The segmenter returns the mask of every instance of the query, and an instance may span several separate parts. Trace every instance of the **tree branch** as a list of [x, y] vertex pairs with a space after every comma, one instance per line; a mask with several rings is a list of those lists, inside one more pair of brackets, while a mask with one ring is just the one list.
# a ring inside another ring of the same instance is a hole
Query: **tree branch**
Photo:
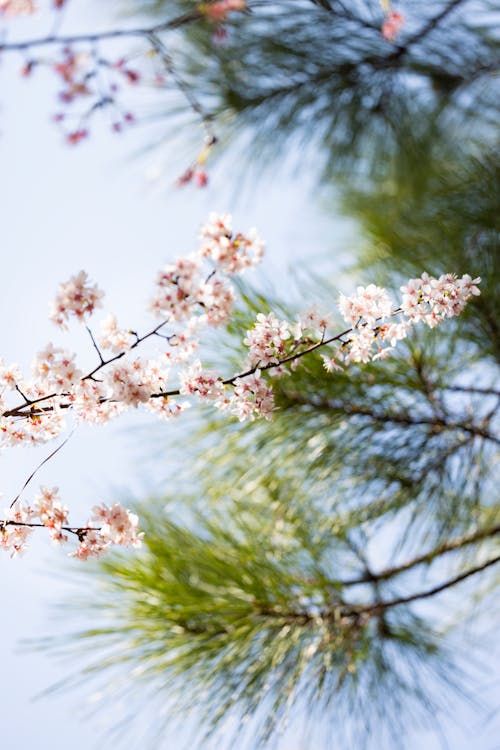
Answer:
[[446, 6], [435, 16], [430, 19], [421, 29], [407, 39], [405, 43], [397, 48], [387, 59], [390, 61], [398, 60], [409, 52], [410, 48], [423, 39], [430, 33], [457, 7], [468, 0], [450, 0]]
[[369, 418], [376, 422], [398, 424], [407, 426], [422, 425], [428, 425], [438, 430], [460, 430], [500, 445], [500, 439], [481, 426], [470, 423], [456, 422], [451, 422], [437, 416], [428, 417], [424, 416], [414, 417], [407, 414], [401, 414], [377, 411], [371, 408], [365, 407], [339, 401], [308, 399], [306, 395], [298, 392], [285, 392], [285, 396], [301, 404], [308, 405], [320, 410], [340, 412], [344, 414]]
[[380, 601], [352, 610], [352, 613], [365, 614], [377, 614], [393, 607], [430, 597], [440, 593], [445, 590], [490, 567], [500, 562], [500, 554], [482, 564], [460, 574], [444, 583], [422, 592], [419, 592], [408, 596], [386, 601]]
[[481, 529], [472, 534], [464, 535], [453, 540], [447, 541], [437, 547], [429, 552], [416, 557], [411, 560], [396, 566], [389, 568], [378, 573], [371, 573], [356, 579], [347, 580], [342, 582], [342, 586], [349, 586], [372, 582], [378, 582], [390, 579], [415, 567], [422, 564], [429, 564], [436, 558], [442, 555], [476, 543], [485, 539], [494, 537], [500, 534], [500, 524], [489, 528]]

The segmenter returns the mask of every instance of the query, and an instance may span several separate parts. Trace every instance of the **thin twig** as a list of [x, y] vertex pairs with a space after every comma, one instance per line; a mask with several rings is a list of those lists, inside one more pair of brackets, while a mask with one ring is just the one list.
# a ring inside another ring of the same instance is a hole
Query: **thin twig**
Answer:
[[11, 503], [9, 507], [12, 508], [19, 499], [23, 492], [34, 477], [43, 466], [64, 447], [69, 440], [75, 432], [76, 427], [74, 427], [70, 433], [63, 442], [44, 459], [35, 469], [26, 480], [21, 489], [17, 495]]
[[86, 329], [91, 339], [93, 346], [95, 349], [99, 357], [101, 364], [105, 363], [104, 362], [104, 359], [100, 350], [96, 342], [93, 334], [89, 326], [86, 326]]
[[4, 52], [19, 51], [40, 47], [57, 45], [68, 46], [80, 43], [93, 43], [112, 39], [132, 37], [146, 38], [150, 35], [180, 28], [188, 24], [201, 20], [204, 15], [199, 11], [195, 10], [177, 17], [169, 21], [165, 21], [148, 27], [139, 27], [127, 29], [116, 29], [100, 32], [60, 36], [52, 34], [42, 37], [20, 41], [0, 43], [0, 53]]

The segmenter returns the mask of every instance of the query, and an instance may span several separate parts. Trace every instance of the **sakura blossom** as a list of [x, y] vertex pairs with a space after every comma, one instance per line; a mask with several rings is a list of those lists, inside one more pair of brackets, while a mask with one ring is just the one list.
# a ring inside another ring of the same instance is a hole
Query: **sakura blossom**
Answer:
[[54, 542], [59, 543], [67, 541], [67, 536], [62, 533], [62, 526], [68, 523], [68, 508], [62, 505], [58, 492], [58, 488], [49, 489], [42, 486], [40, 489], [40, 495], [36, 497], [33, 506], [33, 510], [37, 515], [44, 526], [48, 527], [51, 538]]
[[128, 350], [134, 342], [134, 338], [133, 333], [124, 329], [119, 329], [116, 316], [110, 314], [107, 318], [102, 321], [100, 327], [100, 334], [98, 338], [101, 348], [109, 350], [115, 354]]
[[286, 349], [286, 342], [291, 336], [287, 321], [279, 321], [272, 312], [267, 316], [259, 312], [254, 328], [247, 333], [247, 337], [242, 342], [249, 347], [249, 360], [252, 365], [258, 365], [262, 366], [272, 364], [278, 364], [285, 355]]
[[115, 503], [110, 507], [104, 504], [94, 507], [93, 511], [92, 522], [96, 522], [101, 524], [99, 531], [102, 539], [109, 543], [137, 547], [141, 545], [142, 534], [138, 532], [138, 516], [126, 509], [118, 503]]
[[218, 399], [223, 396], [224, 386], [220, 378], [215, 372], [209, 371], [203, 371], [200, 360], [195, 360], [185, 373], [181, 373], [180, 382], [180, 393], [183, 395], [190, 395], [195, 394], [201, 399], [207, 399], [209, 400]]
[[430, 327], [435, 327], [447, 317], [453, 317], [460, 314], [471, 296], [478, 296], [480, 292], [477, 285], [481, 282], [480, 277], [473, 279], [467, 274], [459, 278], [453, 274], [445, 274], [436, 279], [424, 272], [420, 278], [412, 279], [405, 285], [401, 287], [402, 297], [401, 310], [413, 322], [423, 322]]
[[68, 320], [75, 317], [83, 323], [94, 312], [95, 308], [100, 306], [102, 298], [105, 294], [94, 284], [90, 284], [86, 271], [81, 271], [76, 275], [71, 277], [67, 282], [60, 284], [58, 292], [51, 306], [50, 317], [57, 325], [64, 329]]
[[0, 548], [11, 553], [11, 557], [22, 554], [25, 548], [29, 538], [33, 532], [33, 528], [29, 525], [34, 515], [34, 511], [28, 506], [24, 507], [17, 503], [15, 505], [7, 509], [4, 514], [4, 520], [0, 522]]
[[211, 214], [208, 221], [201, 231], [202, 244], [199, 251], [201, 257], [210, 258], [218, 269], [227, 274], [238, 274], [262, 261], [264, 246], [255, 229], [251, 229], [246, 235], [239, 233], [233, 234], [231, 218], [228, 214], [224, 214], [219, 217], [215, 214]]
[[227, 399], [223, 400], [216, 405], [223, 411], [226, 411], [236, 416], [240, 422], [247, 421], [253, 421], [257, 418], [262, 417], [270, 421], [274, 408], [274, 398], [272, 389], [266, 382], [261, 375], [261, 371], [257, 369], [256, 371], [249, 375], [235, 379], [233, 384], [234, 388], [232, 395]]
[[337, 371], [342, 371], [344, 368], [339, 364], [334, 356], [322, 355], [322, 360], [324, 369], [329, 373]]
[[363, 320], [370, 324], [374, 323], [377, 319], [387, 317], [391, 314], [393, 308], [391, 300], [386, 290], [373, 284], [371, 284], [366, 287], [358, 286], [356, 294], [348, 297], [341, 293], [339, 297], [338, 307], [342, 316], [347, 323], [355, 327], [358, 325], [359, 321]]
[[69, 353], [58, 347], [54, 347], [50, 342], [45, 348], [36, 355], [32, 368], [34, 377], [38, 379], [39, 383], [49, 390], [63, 391], [69, 389], [80, 380], [83, 375], [82, 371], [77, 368], [74, 362], [76, 355]]
[[[291, 377], [303, 358], [319, 350], [324, 369], [330, 373], [386, 358], [418, 323], [433, 327], [462, 313], [468, 301], [479, 294], [480, 278], [447, 274], [436, 277], [425, 274], [402, 285], [399, 305], [384, 288], [375, 285], [359, 286], [352, 295], [340, 294], [336, 311], [348, 329], [334, 334], [335, 311], [309, 308], [290, 321], [278, 318], [274, 312], [260, 312], [242, 340], [249, 354], [237, 373], [227, 377], [203, 365], [200, 353], [207, 332], [230, 321], [236, 294], [231, 278], [248, 270], [261, 258], [263, 245], [253, 229], [246, 234], [234, 231], [230, 214], [211, 214], [201, 231], [199, 249], [164, 266], [158, 272], [149, 309], [156, 319], [152, 328], [142, 335], [131, 327], [120, 327], [113, 313], [100, 322], [100, 334], [93, 336], [90, 320], [103, 299], [103, 291], [82, 271], [60, 285], [51, 308], [51, 319], [65, 331], [73, 320], [85, 324], [97, 363], [87, 371], [77, 363], [77, 355], [50, 342], [35, 355], [30, 379], [25, 378], [17, 365], [0, 363], [0, 447], [24, 446], [48, 442], [66, 431], [68, 419], [95, 425], [104, 424], [129, 409], [145, 408], [162, 420], [180, 416], [194, 401], [205, 401], [242, 422], [273, 418], [276, 409], [273, 392], [273, 377]], [[69, 512], [55, 488], [42, 487], [32, 504], [22, 506], [17, 498], [0, 522], [0, 546], [14, 555], [22, 553], [34, 527], [45, 527], [54, 543], [61, 544], [76, 534], [80, 543], [72, 555], [81, 560], [103, 555], [113, 543], [138, 547], [141, 537], [137, 517], [117, 504], [96, 506], [85, 526], [69, 526]], [[156, 346], [155, 356], [139, 356], [139, 347], [143, 348]]]

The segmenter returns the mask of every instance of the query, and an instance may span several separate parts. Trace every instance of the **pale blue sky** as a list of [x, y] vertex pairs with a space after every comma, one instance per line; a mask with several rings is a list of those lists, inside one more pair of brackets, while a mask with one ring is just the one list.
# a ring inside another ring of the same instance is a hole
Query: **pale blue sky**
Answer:
[[[54, 83], [44, 72], [27, 81], [19, 78], [20, 57], [5, 58], [0, 69], [1, 108], [0, 113], [1, 313], [0, 356], [29, 367], [33, 353], [50, 341], [64, 341], [47, 319], [47, 306], [58, 282], [83, 267], [107, 291], [107, 309], [115, 311], [124, 324], [139, 326], [146, 320], [144, 309], [156, 269], [166, 261], [193, 248], [200, 223], [211, 210], [234, 212], [236, 225], [243, 229], [256, 225], [268, 246], [262, 277], [285, 279], [285, 270], [298, 263], [316, 264], [322, 253], [341, 256], [356, 239], [352, 223], [326, 217], [310, 189], [310, 176], [295, 178], [268, 175], [256, 185], [247, 185], [241, 195], [232, 181], [230, 159], [217, 168], [209, 190], [175, 190], [170, 186], [181, 167], [166, 142], [160, 151], [132, 161], [132, 152], [147, 141], [147, 133], [139, 128], [123, 136], [111, 135], [105, 127], [98, 128], [94, 137], [77, 148], [67, 148], [49, 119], [54, 107]], [[69, 695], [55, 695], [33, 702], [32, 698], [69, 671], [43, 655], [26, 651], [19, 642], [51, 632], [50, 610], [68, 590], [64, 579], [65, 553], [50, 548], [48, 540], [40, 533], [22, 559], [0, 556], [1, 633], [3, 690], [0, 706], [0, 746], [2, 750], [65, 749], [80, 750], [102, 746], [96, 726], [112, 722], [113, 705], [104, 719], [82, 720], [87, 691], [84, 684]], [[131, 415], [105, 428], [80, 428], [60, 454], [39, 475], [40, 482], [59, 485], [74, 514], [83, 516], [97, 500], [109, 500], [112, 487], [121, 486], [131, 490], [152, 486], [165, 476], [166, 465], [158, 466], [158, 475], [142, 476], [139, 458], [144, 448], [144, 431], [134, 432], [134, 425], [144, 424], [144, 418]], [[4, 501], [13, 496], [38, 461], [51, 449], [12, 450], [0, 456], [0, 488]], [[469, 731], [456, 733], [452, 721], [446, 724], [452, 750], [479, 748], [494, 750], [493, 735], [481, 733], [470, 716]], [[73, 0], [67, 30], [106, 25], [101, 3]], [[46, 30], [42, 19], [13, 22], [12, 37]], [[93, 355], [80, 331], [65, 340], [85, 358]], [[153, 185], [147, 175], [158, 160], [167, 165], [165, 176]], [[308, 750], [307, 740], [288, 737], [282, 743], [283, 750]], [[418, 734], [413, 749], [439, 747], [429, 734]], [[119, 3], [106, 3], [107, 13]], [[176, 745], [174, 735], [166, 747]], [[64, 632], [64, 621], [55, 626]]]

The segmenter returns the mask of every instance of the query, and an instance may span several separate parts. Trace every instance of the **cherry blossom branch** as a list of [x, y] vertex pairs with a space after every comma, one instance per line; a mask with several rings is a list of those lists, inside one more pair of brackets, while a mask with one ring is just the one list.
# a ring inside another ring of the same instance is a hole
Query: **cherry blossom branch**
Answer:
[[[194, 91], [179, 75], [160, 35], [202, 20], [212, 22], [215, 28], [226, 20], [230, 13], [247, 9], [246, 0], [217, 0], [199, 3], [193, 11], [153, 25], [78, 34], [57, 34], [64, 4], [56, 11], [57, 22], [48, 36], [14, 41], [0, 40], [0, 54], [15, 52], [25, 54], [25, 63], [21, 71], [23, 77], [30, 77], [37, 67], [49, 67], [62, 85], [57, 97], [64, 109], [54, 114], [53, 119], [62, 130], [67, 143], [74, 145], [89, 137], [89, 122], [96, 112], [106, 109], [113, 111], [112, 131], [118, 133], [135, 122], [135, 115], [120, 104], [117, 93], [123, 82], [133, 86], [145, 79], [152, 86], [163, 89], [169, 78], [186, 100], [190, 108], [201, 121], [206, 135], [203, 146], [196, 159], [178, 180], [179, 186], [193, 181], [201, 188], [207, 184], [208, 178], [203, 166], [217, 140], [213, 127], [213, 116], [204, 110]], [[144, 55], [143, 70], [130, 67], [126, 57], [111, 59], [100, 53], [98, 46], [108, 41], [125, 38], [142, 40], [154, 55]], [[9, 16], [34, 12], [34, 4], [17, 7], [16, 0], [5, 1], [0, 8], [0, 13]], [[44, 47], [60, 48], [48, 58], [33, 54]], [[90, 50], [82, 52], [78, 45], [90, 45]], [[69, 107], [76, 101], [80, 101], [81, 107]]]
[[[95, 367], [89, 372], [81, 378], [82, 382], [93, 379], [103, 368], [118, 361], [127, 355], [129, 351], [133, 350], [146, 340], [156, 334], [170, 321], [164, 320], [147, 333], [140, 337], [135, 334], [136, 340], [129, 348], [105, 360], [95, 340], [95, 338], [90, 328], [86, 326], [92, 340], [93, 345], [97, 352], [100, 359], [100, 364]], [[1, 414], [2, 417], [16, 417], [29, 418], [46, 414], [54, 411], [53, 407], [32, 410], [30, 407], [35, 405], [57, 397], [66, 397], [70, 395], [69, 393], [63, 393], [53, 392], [37, 398], [29, 399], [24, 397], [25, 401], [23, 404], [8, 410]], [[69, 404], [61, 404], [59, 408], [66, 409], [72, 406]], [[100, 402], [104, 403], [110, 399], [106, 399]], [[178, 395], [179, 391], [177, 393], [172, 395]], [[29, 411], [23, 411], [29, 408]], [[15, 390], [19, 390], [17, 386]]]
[[[50, 528], [45, 523], [28, 522], [24, 522], [12, 520], [0, 520], [0, 535], [3, 528], [11, 526], [29, 528], [31, 529], [36, 528]], [[71, 527], [63, 525], [59, 529], [73, 534], [77, 536], [80, 541], [84, 538], [87, 533], [91, 531], [94, 532], [101, 531], [100, 527], [87, 526], [77, 527]]]
[[[258, 372], [264, 372], [282, 367], [333, 343], [343, 340], [347, 336], [360, 328], [350, 327], [337, 334], [319, 341], [304, 349], [271, 363], [256, 365], [220, 381], [223, 386], [233, 386], [237, 381], [248, 377]], [[59, 393], [55, 392], [36, 399], [27, 400], [22, 404], [5, 412], [0, 416], [7, 417], [18, 417], [29, 418], [53, 412], [54, 407], [26, 411], [29, 407], [57, 397], [69, 396], [69, 393]], [[101, 363], [83, 377], [82, 381], [91, 379], [105, 367], [123, 358], [129, 351], [123, 351], [108, 359], [104, 360], [92, 334], [91, 335], [94, 345], [101, 359]], [[169, 321], [165, 320], [150, 331], [137, 339], [130, 347], [130, 351], [136, 348], [147, 339], [157, 334]], [[179, 387], [150, 395], [151, 399], [179, 396], [183, 393]], [[402, 313], [401, 309], [395, 309], [389, 313], [388, 318]], [[71, 408], [71, 404], [61, 404], [59, 408], [65, 409]], [[106, 403], [112, 399], [103, 399], [100, 403]], [[378, 333], [378, 329], [374, 328], [374, 334]], [[91, 333], [89, 328], [86, 329]]]
[[[251, 267], [261, 260], [263, 245], [253, 229], [247, 234], [233, 232], [230, 216], [212, 214], [202, 230], [199, 250], [159, 270], [150, 309], [161, 320], [143, 335], [129, 329], [120, 329], [113, 315], [101, 322], [101, 335], [95, 336], [87, 321], [101, 303], [103, 292], [82, 272], [60, 285], [52, 306], [51, 319], [63, 329], [72, 318], [84, 324], [99, 361], [86, 375], [75, 364], [75, 355], [49, 343], [35, 358], [32, 369], [35, 381], [25, 381], [17, 367], [0, 365], [0, 442], [8, 445], [29, 444], [51, 440], [65, 428], [63, 413], [70, 408], [78, 420], [102, 424], [128, 407], [146, 406], [163, 418], [177, 416], [190, 402], [177, 403], [174, 398], [180, 396], [212, 401], [216, 408], [237, 416], [240, 421], [272, 417], [274, 410], [273, 388], [267, 374], [287, 376], [300, 359], [322, 349], [323, 364], [328, 372], [386, 357], [418, 322], [434, 327], [446, 319], [460, 314], [470, 297], [477, 295], [480, 279], [444, 273], [439, 279], [424, 274], [402, 286], [402, 303], [395, 308], [386, 290], [372, 284], [348, 297], [341, 294], [337, 305], [347, 327], [335, 335], [327, 334], [333, 315], [321, 315], [315, 308], [299, 314], [294, 323], [260, 313], [242, 342], [248, 349], [248, 365], [238, 373], [225, 379], [203, 368], [199, 359], [193, 358], [199, 344], [198, 332], [206, 326], [216, 327], [227, 323], [231, 316], [235, 293], [229, 278]], [[41, 525], [48, 526], [52, 540], [59, 543], [65, 540], [63, 527], [86, 529], [75, 555], [82, 558], [99, 555], [113, 543], [138, 545], [137, 517], [117, 504], [97, 508], [86, 527], [71, 526], [56, 490], [42, 488], [33, 506], [22, 507], [17, 495], [1, 525], [0, 546], [16, 554], [24, 548], [29, 531]], [[446, 422], [436, 415], [433, 419], [369, 413], [372, 417], [396, 422], [458, 428], [486, 437], [486, 429]], [[126, 357], [148, 340], [155, 338], [168, 342], [158, 360]], [[171, 365], [180, 365], [177, 388], [168, 388]], [[41, 463], [24, 484], [21, 493], [37, 472], [61, 448], [62, 444]], [[9, 393], [22, 395], [23, 403], [12, 406], [8, 404]], [[352, 412], [367, 415], [362, 408], [352, 407]], [[171, 329], [168, 334], [162, 330], [168, 324]], [[105, 359], [104, 350], [112, 351]], [[403, 319], [393, 322], [396, 315]]]
[[94, 507], [92, 516], [85, 526], [70, 525], [68, 521], [68, 509], [62, 505], [57, 488], [49, 489], [41, 486], [40, 492], [32, 505], [21, 506], [17, 498], [7, 512], [7, 517], [0, 521], [0, 547], [11, 552], [11, 557], [23, 552], [30, 534], [37, 528], [46, 528], [53, 542], [57, 544], [62, 544], [68, 541], [67, 532], [76, 536], [80, 544], [73, 553], [74, 557], [85, 560], [91, 557], [98, 557], [114, 545], [140, 547], [143, 534], [138, 533], [138, 517], [117, 503], [110, 507], [104, 504]]

